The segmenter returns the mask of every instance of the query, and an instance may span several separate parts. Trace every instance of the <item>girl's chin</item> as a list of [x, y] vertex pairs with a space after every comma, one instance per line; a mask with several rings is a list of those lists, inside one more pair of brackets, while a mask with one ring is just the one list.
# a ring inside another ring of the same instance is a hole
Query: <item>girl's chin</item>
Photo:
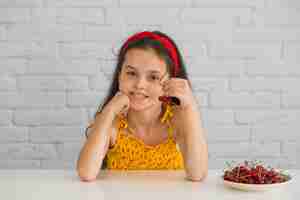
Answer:
[[147, 106], [146, 104], [139, 104], [131, 103], [130, 105], [130, 109], [137, 111], [146, 109], [147, 108], [152, 106], [150, 105]]
[[149, 108], [152, 108], [155, 104], [151, 102], [131, 102], [130, 105], [130, 109], [137, 111], [145, 110]]

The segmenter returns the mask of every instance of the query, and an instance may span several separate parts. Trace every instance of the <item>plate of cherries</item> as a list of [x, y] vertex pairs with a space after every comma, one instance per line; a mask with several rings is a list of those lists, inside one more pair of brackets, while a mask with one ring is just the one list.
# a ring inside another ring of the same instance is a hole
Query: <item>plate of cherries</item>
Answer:
[[290, 175], [285, 171], [273, 168], [269, 166], [267, 167], [260, 161], [248, 161], [246, 160], [242, 163], [235, 164], [235, 162], [227, 163], [227, 167], [223, 173], [222, 178], [224, 185], [235, 189], [247, 191], [264, 191], [269, 190], [275, 188], [279, 188], [286, 185], [290, 183], [292, 179], [291, 175]]

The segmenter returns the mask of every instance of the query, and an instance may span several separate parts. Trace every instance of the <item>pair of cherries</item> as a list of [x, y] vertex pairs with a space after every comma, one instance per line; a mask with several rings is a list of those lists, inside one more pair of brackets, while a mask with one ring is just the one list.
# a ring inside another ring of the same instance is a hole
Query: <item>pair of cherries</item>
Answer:
[[159, 100], [165, 103], [169, 103], [175, 105], [180, 105], [180, 101], [177, 97], [169, 96], [161, 96], [160, 95]]

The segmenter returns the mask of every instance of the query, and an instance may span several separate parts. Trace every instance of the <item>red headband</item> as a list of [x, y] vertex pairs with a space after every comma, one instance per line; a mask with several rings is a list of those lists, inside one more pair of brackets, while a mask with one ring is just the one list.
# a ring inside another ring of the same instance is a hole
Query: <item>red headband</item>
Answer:
[[158, 41], [167, 49], [172, 60], [174, 64], [174, 70], [173, 75], [176, 76], [179, 71], [179, 61], [177, 52], [175, 47], [171, 42], [170, 40], [154, 33], [146, 31], [144, 31], [136, 34], [128, 38], [126, 42], [124, 44], [122, 48], [122, 49], [126, 49], [127, 48], [129, 43], [133, 41], [139, 40], [144, 38], [147, 37], [154, 39]]

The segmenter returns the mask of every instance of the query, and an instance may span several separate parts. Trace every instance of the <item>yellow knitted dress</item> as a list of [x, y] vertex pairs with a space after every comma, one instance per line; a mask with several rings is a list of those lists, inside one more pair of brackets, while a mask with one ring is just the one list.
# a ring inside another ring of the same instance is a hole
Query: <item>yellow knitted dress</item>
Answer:
[[183, 159], [182, 155], [179, 149], [173, 136], [173, 129], [169, 121], [169, 120], [173, 115], [171, 106], [167, 105], [166, 110], [161, 120], [162, 123], [168, 123], [168, 138], [163, 143], [153, 146], [146, 145], [143, 141], [132, 135], [124, 133], [124, 129], [128, 128], [128, 125], [125, 119], [119, 118], [117, 138], [115, 144], [108, 150], [107, 155], [107, 169], [128, 170], [143, 170], [166, 169], [184, 169]]

